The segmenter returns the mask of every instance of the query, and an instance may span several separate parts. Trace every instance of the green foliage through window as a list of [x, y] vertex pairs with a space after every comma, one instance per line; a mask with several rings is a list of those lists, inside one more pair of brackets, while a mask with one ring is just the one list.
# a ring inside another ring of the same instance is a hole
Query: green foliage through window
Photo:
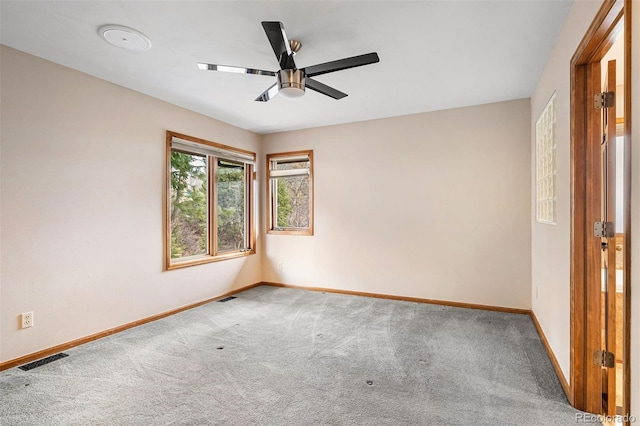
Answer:
[[309, 228], [309, 213], [309, 176], [297, 176], [295, 177], [285, 177], [276, 179], [277, 183], [277, 228]]
[[218, 201], [218, 211], [218, 248], [219, 252], [238, 250], [243, 248], [245, 243], [245, 186], [244, 182], [245, 170], [245, 165], [219, 160], [218, 165], [217, 193]]
[[277, 225], [278, 227], [282, 228], [287, 226], [289, 222], [289, 218], [293, 212], [293, 207], [291, 198], [289, 194], [290, 192], [289, 186], [284, 179], [277, 179]]
[[171, 158], [171, 258], [176, 258], [206, 253], [208, 237], [207, 226], [207, 164], [206, 157], [198, 155], [172, 151]]

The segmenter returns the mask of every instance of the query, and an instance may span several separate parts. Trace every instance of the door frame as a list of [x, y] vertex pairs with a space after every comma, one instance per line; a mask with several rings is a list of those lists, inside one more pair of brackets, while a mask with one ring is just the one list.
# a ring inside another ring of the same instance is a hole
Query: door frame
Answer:
[[[593, 330], [593, 323], [600, 324], [600, 293], [599, 284], [600, 264], [595, 262], [588, 264], [587, 260], [600, 252], [600, 241], [592, 236], [594, 217], [599, 215], [600, 206], [593, 204], [591, 195], [600, 189], [599, 179], [593, 179], [593, 173], [599, 173], [599, 144], [595, 147], [587, 142], [600, 139], [599, 113], [592, 107], [594, 90], [600, 91], [600, 62], [620, 32], [624, 30], [624, 129], [625, 147], [624, 196], [627, 202], [623, 212], [625, 229], [624, 254], [624, 311], [623, 316], [624, 350], [623, 381], [624, 387], [623, 414], [630, 412], [630, 344], [630, 245], [631, 143], [631, 0], [605, 0], [571, 59], [571, 93], [570, 97], [571, 125], [571, 285], [570, 291], [571, 295], [570, 392], [569, 399], [574, 408], [600, 414], [597, 391], [601, 396], [598, 377], [600, 371], [593, 363], [589, 353], [594, 339], [599, 338]], [[594, 289], [594, 279], [598, 280], [598, 293]], [[624, 15], [624, 25], [618, 25]]]

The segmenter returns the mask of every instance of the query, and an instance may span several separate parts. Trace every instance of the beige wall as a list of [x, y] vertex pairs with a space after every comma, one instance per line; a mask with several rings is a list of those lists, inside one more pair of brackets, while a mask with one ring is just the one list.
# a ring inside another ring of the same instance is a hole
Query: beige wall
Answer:
[[[552, 92], [557, 91], [557, 142], [558, 226], [543, 225], [535, 223], [535, 213], [532, 209], [532, 301], [533, 309], [565, 374], [569, 379], [570, 359], [570, 148], [570, 113], [569, 109], [570, 93], [569, 63], [574, 52], [601, 5], [599, 1], [576, 1], [573, 5], [545, 69], [531, 98], [531, 122], [533, 126]], [[631, 411], [636, 417], [640, 416], [640, 341], [635, 337], [640, 326], [640, 291], [636, 291], [634, 284], [640, 282], [640, 223], [640, 185], [634, 184], [640, 181], [640, 150], [633, 148], [632, 153], [632, 233], [633, 237], [631, 255], [632, 290], [631, 361]], [[632, 41], [632, 103], [633, 107], [632, 116], [633, 129], [632, 145], [640, 140], [640, 55], [640, 8], [634, 1], [632, 13], [633, 30]], [[535, 132], [532, 126], [532, 161], [534, 160]], [[532, 181], [535, 177], [535, 169], [532, 167]]]
[[567, 379], [569, 378], [570, 360], [570, 213], [570, 74], [569, 63], [573, 54], [600, 6], [600, 2], [588, 1], [576, 1], [572, 7], [554, 47], [543, 73], [531, 98], [531, 162], [532, 206], [535, 206], [535, 123], [553, 93], [556, 92], [557, 130], [557, 225], [538, 224], [535, 220], [535, 210], [531, 209], [532, 253], [532, 308]]
[[[257, 255], [163, 273], [163, 228], [162, 224], [165, 147], [165, 130], [172, 130], [255, 151], [259, 149], [259, 136], [101, 80], [1, 46], [1, 194], [1, 223], [2, 235], [0, 307], [0, 361], [4, 361], [214, 296], [261, 280], [261, 255]], [[35, 327], [18, 331], [18, 314], [34, 310]]]
[[263, 265], [263, 280], [296, 285], [321, 287], [530, 309], [530, 200], [529, 103], [527, 99], [421, 114], [268, 135], [264, 137], [265, 153], [304, 149], [314, 149], [315, 233], [313, 237], [266, 235]]

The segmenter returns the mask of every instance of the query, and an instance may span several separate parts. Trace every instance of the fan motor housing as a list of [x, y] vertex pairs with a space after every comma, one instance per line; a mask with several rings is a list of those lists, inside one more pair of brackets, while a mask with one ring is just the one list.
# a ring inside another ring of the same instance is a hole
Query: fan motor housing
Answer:
[[304, 95], [305, 91], [305, 74], [303, 70], [286, 69], [278, 71], [278, 75], [277, 73], [279, 93], [286, 97], [299, 97]]

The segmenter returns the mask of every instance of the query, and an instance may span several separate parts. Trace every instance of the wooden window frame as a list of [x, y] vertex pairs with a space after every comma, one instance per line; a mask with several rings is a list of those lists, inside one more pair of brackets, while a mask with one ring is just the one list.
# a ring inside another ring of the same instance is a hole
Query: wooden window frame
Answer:
[[[164, 249], [165, 271], [252, 255], [256, 253], [256, 236], [254, 198], [254, 181], [255, 177], [254, 166], [256, 156], [253, 152], [194, 137], [171, 131], [166, 131], [166, 148], [164, 198], [164, 220], [165, 240]], [[207, 253], [188, 257], [183, 260], [179, 258], [171, 259], [171, 163], [172, 141], [174, 137], [180, 139], [196, 143], [205, 146], [253, 157], [253, 162], [245, 162], [245, 217], [248, 247], [242, 250], [218, 253], [217, 246], [217, 215], [212, 213], [216, 210], [217, 200], [217, 159], [228, 160], [223, 157], [207, 156], [208, 168], [208, 193], [207, 197], [208, 223], [209, 236]]]
[[[301, 150], [299, 151], [294, 151], [268, 154], [266, 157], [266, 178], [267, 210], [268, 214], [267, 221], [267, 234], [287, 235], [314, 236], [314, 213], [313, 166], [313, 150]], [[309, 159], [309, 228], [278, 228], [275, 226], [274, 197], [271, 180], [271, 162], [280, 157], [302, 156], [307, 155]]]

